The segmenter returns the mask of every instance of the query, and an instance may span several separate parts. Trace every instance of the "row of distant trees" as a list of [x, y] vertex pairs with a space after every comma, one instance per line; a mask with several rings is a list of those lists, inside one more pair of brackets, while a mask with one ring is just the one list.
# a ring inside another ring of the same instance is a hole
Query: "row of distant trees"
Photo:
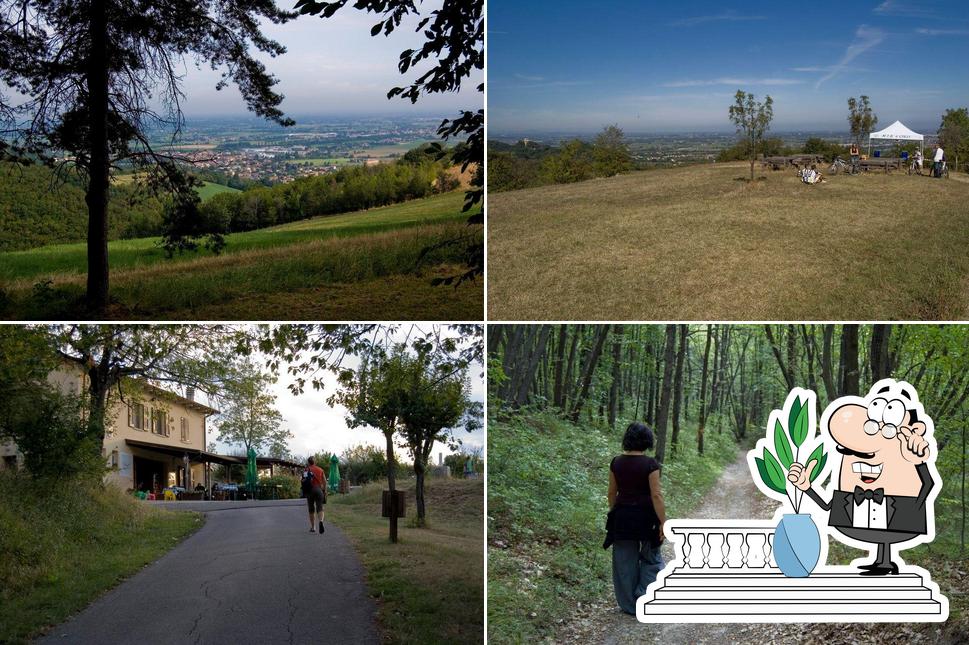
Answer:
[[[760, 103], [753, 94], [738, 90], [735, 96], [735, 103], [728, 110], [730, 119], [735, 125], [739, 140], [737, 144], [721, 153], [717, 161], [745, 159], [750, 161], [750, 176], [753, 181], [755, 158], [761, 154], [789, 154], [799, 152], [823, 154], [830, 160], [835, 156], [844, 154], [846, 146], [839, 144], [830, 144], [816, 138], [808, 140], [800, 151], [784, 147], [780, 139], [765, 137], [773, 117], [773, 100], [769, 95]], [[937, 132], [939, 141], [954, 169], [960, 169], [960, 157], [965, 162], [969, 157], [969, 110], [965, 108], [946, 109]], [[848, 118], [852, 142], [858, 146], [873, 132], [878, 120], [868, 96], [848, 97]], [[905, 150], [912, 152], [919, 146], [910, 143], [896, 146], [898, 152]]]
[[[622, 130], [616, 125], [605, 126], [592, 142], [575, 139], [564, 142], [557, 148], [538, 146], [539, 154], [532, 155], [507, 152], [490, 152], [488, 162], [489, 190], [497, 192], [557, 183], [561, 184], [582, 181], [597, 177], [608, 177], [633, 169], [632, 158]], [[529, 142], [522, 142], [521, 147], [527, 149]]]

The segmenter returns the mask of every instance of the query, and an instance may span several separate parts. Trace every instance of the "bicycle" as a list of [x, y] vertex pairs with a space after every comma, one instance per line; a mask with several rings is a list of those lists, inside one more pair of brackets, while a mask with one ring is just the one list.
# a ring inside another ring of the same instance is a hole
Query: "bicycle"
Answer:
[[829, 172], [835, 175], [842, 171], [850, 171], [850, 166], [844, 161], [840, 157], [836, 157], [833, 162], [829, 168]]
[[915, 174], [921, 176], [922, 174], [922, 166], [914, 159], [909, 166], [907, 175]]

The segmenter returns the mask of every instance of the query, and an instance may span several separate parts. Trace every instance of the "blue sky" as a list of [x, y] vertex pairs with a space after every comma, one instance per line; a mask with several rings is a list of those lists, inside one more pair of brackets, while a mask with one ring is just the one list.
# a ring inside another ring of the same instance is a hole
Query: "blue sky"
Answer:
[[731, 131], [726, 112], [737, 89], [775, 98], [773, 130], [846, 130], [847, 97], [869, 94], [881, 127], [899, 119], [914, 129], [934, 132], [945, 108], [969, 106], [969, 8], [967, 0], [913, 1], [909, 0], [721, 3], [717, 2], [640, 2], [608, 0], [587, 4], [568, 0], [488, 0], [488, 133], [591, 132], [616, 122], [628, 132]]

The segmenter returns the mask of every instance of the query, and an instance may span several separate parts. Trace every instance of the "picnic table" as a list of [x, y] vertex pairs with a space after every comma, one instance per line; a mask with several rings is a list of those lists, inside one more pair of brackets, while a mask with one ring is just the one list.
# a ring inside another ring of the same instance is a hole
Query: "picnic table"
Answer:
[[775, 170], [790, 166], [796, 169], [814, 164], [822, 164], [824, 160], [822, 155], [802, 154], [797, 155], [783, 156], [762, 156], [761, 163], [763, 167], [769, 167]]
[[875, 157], [859, 161], [859, 168], [863, 171], [869, 171], [881, 169], [887, 174], [891, 169], [900, 170], [903, 168], [903, 160], [900, 158]]

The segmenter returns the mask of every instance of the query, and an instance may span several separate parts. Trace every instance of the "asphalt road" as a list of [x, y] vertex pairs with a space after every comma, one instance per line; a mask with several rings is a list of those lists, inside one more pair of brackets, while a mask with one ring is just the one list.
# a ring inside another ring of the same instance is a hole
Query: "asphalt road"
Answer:
[[[327, 521], [325, 534], [310, 533], [305, 501], [298, 504], [279, 502], [246, 507], [218, 505], [205, 507], [206, 523], [200, 530], [164, 556], [94, 602], [80, 614], [52, 630], [40, 643], [203, 643], [207, 644], [270, 643], [379, 643], [375, 620], [376, 607], [366, 590], [362, 566], [344, 534]], [[191, 503], [181, 503], [182, 509], [197, 506]]]

